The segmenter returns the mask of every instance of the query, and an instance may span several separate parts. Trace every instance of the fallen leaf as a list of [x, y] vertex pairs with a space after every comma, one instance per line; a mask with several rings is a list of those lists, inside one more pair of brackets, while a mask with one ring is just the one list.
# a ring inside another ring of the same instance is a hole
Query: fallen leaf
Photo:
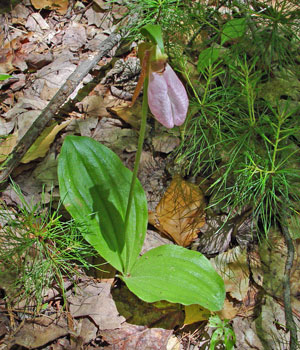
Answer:
[[127, 322], [133, 324], [159, 328], [170, 329], [183, 325], [184, 314], [181, 305], [172, 303], [165, 301], [161, 301], [154, 303], [149, 303], [142, 301], [125, 286], [123, 285], [119, 288], [112, 289], [112, 295], [118, 309], [119, 313], [125, 317]]
[[99, 11], [95, 11], [94, 7], [90, 7], [85, 13], [85, 15], [88, 20], [88, 25], [94, 25], [101, 29], [105, 30], [113, 26], [113, 20], [112, 16], [107, 13], [103, 13]]
[[262, 350], [267, 349], [263, 345], [261, 341], [256, 333], [256, 329], [255, 324], [252, 320], [252, 318], [237, 317], [233, 319], [233, 329], [236, 335], [236, 349], [241, 350]]
[[148, 251], [156, 247], [167, 244], [175, 244], [167, 238], [163, 237], [158, 233], [155, 231], [151, 230], [147, 230], [146, 235], [142, 249], [140, 254], [142, 255], [146, 253]]
[[42, 30], [46, 30], [50, 29], [49, 25], [48, 24], [41, 15], [40, 13], [34, 13], [29, 16], [25, 25], [26, 28], [30, 31], [34, 32], [38, 32], [42, 33], [44, 31]]
[[29, 149], [24, 156], [21, 161], [23, 163], [29, 163], [29, 162], [38, 158], [44, 157], [48, 151], [57, 134], [63, 129], [70, 123], [70, 119], [58, 125], [56, 123], [44, 129], [44, 130]]
[[68, 301], [70, 305], [70, 312], [73, 317], [88, 317], [92, 319], [99, 328], [101, 330], [113, 329], [121, 327], [121, 325], [125, 320], [124, 316], [120, 316], [110, 292], [111, 286], [109, 283], [99, 283], [92, 281], [88, 281], [88, 283], [80, 284], [77, 285], [77, 290], [76, 294], [68, 298]]
[[180, 176], [176, 175], [156, 208], [154, 222], [148, 221], [160, 231], [170, 237], [179, 245], [186, 247], [196, 238], [200, 229], [205, 223], [205, 214], [204, 210], [205, 204], [205, 198], [203, 193], [198, 186], [183, 180]]
[[169, 338], [172, 334], [174, 330], [168, 330], [157, 328], [148, 328], [144, 326], [140, 326], [125, 324], [122, 328], [111, 331], [99, 331], [102, 338], [111, 345], [107, 347], [107, 350], [145, 350], [149, 349], [154, 350], [162, 350], [166, 349]]
[[239, 307], [234, 306], [234, 304], [230, 301], [227, 299], [225, 299], [224, 305], [222, 310], [218, 311], [217, 312], [217, 313], [221, 319], [225, 319], [232, 320], [237, 315], [239, 311]]
[[[254, 320], [255, 330], [257, 335], [264, 346], [263, 349], [277, 349], [284, 350], [288, 348], [286, 344], [289, 344], [289, 337], [290, 335], [288, 331], [285, 327], [285, 317], [284, 306], [279, 305], [273, 297], [266, 295], [262, 304], [261, 305], [261, 311], [258, 317]], [[300, 336], [300, 322], [295, 316], [294, 319], [296, 326], [298, 337]]]
[[128, 103], [125, 103], [118, 107], [109, 108], [109, 111], [115, 114], [124, 121], [132, 126], [134, 129], [139, 130], [140, 126], [141, 116], [141, 102], [137, 102], [131, 107], [130, 108]]
[[31, 2], [34, 7], [39, 10], [42, 9], [55, 10], [62, 15], [66, 14], [68, 7], [68, 0], [31, 0]]
[[79, 101], [76, 105], [80, 111], [81, 112], [88, 116], [93, 117], [105, 117], [109, 116], [109, 113], [107, 112], [105, 104], [103, 102], [103, 98], [104, 97], [95, 95], [85, 97], [80, 103]]
[[31, 349], [34, 349], [42, 346], [60, 337], [67, 335], [69, 332], [66, 320], [61, 318], [56, 319], [57, 315], [53, 315], [49, 316], [44, 316], [37, 318], [33, 320], [27, 320], [21, 328], [14, 337], [15, 344]]
[[119, 155], [119, 156], [124, 153], [124, 150], [128, 152], [132, 152], [136, 151], [137, 145], [137, 139], [138, 139], [136, 131], [130, 129], [126, 129], [122, 128], [122, 124], [119, 120], [111, 118], [102, 118], [98, 124], [93, 134], [93, 138], [111, 149]]
[[179, 350], [181, 349], [181, 345], [179, 339], [175, 336], [174, 335], [170, 337], [167, 344], [166, 350]]
[[175, 149], [180, 143], [180, 139], [177, 137], [168, 133], [165, 133], [156, 135], [152, 138], [152, 142], [154, 149], [156, 152], [169, 153]]
[[246, 296], [247, 292], [249, 288], [249, 269], [247, 259], [247, 250], [236, 247], [228, 251], [220, 254], [216, 257], [210, 260], [216, 270], [224, 280], [226, 292], [230, 294], [232, 298], [242, 301]]
[[[256, 282], [261, 284], [264, 289], [271, 295], [273, 295], [282, 300], [283, 300], [283, 282], [285, 274], [285, 267], [287, 256], [287, 250], [285, 242], [281, 232], [277, 229], [271, 229], [268, 235], [268, 239], [265, 240], [260, 244], [258, 249], [260, 261], [257, 261], [256, 272], [253, 276], [256, 280]], [[300, 278], [300, 239], [293, 240], [295, 251], [294, 260], [290, 276], [291, 300], [292, 309], [300, 315], [300, 303], [298, 299], [300, 294], [300, 286], [299, 282]]]
[[45, 185], [51, 189], [52, 186], [58, 186], [57, 167], [57, 158], [55, 154], [55, 152], [51, 152], [40, 162], [38, 164], [33, 171], [32, 175], [37, 181], [37, 182], [41, 183]]
[[207, 320], [208, 320], [211, 314], [211, 312], [207, 309], [204, 308], [197, 304], [192, 304], [194, 305], [186, 305], [185, 308], [185, 317], [184, 324], [187, 325], [195, 323], [200, 321]]
[[111, 3], [110, 2], [106, 2], [103, 0], [93, 0], [93, 2], [97, 4], [102, 10], [107, 10], [111, 7]]
[[17, 142], [18, 134], [18, 132], [13, 133], [15, 134], [9, 135], [8, 135], [0, 145], [0, 162], [3, 162], [12, 151], [15, 146]]
[[32, 85], [28, 89], [27, 95], [38, 96], [42, 99], [46, 100], [50, 100], [73, 72], [76, 68], [76, 64], [73, 63], [77, 61], [74, 58], [74, 54], [70, 51], [64, 50], [61, 54], [57, 56], [53, 62], [45, 66], [37, 71], [36, 78]]
[[205, 225], [201, 229], [201, 233], [199, 238], [197, 250], [202, 253], [211, 255], [224, 252], [228, 249], [231, 241], [231, 235], [233, 231], [233, 226], [228, 220], [226, 215], [217, 215], [207, 219]]
[[87, 40], [85, 28], [82, 24], [76, 22], [74, 23], [68, 27], [63, 37], [63, 44], [72, 51], [76, 51], [83, 46], [84, 46]]

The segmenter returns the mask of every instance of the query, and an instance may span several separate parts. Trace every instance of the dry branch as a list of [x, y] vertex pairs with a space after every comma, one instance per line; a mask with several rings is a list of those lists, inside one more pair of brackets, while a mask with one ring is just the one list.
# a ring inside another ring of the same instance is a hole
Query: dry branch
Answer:
[[290, 340], [289, 344], [290, 346], [290, 350], [296, 350], [298, 347], [297, 331], [297, 327], [293, 317], [291, 302], [290, 277], [291, 272], [294, 260], [295, 248], [287, 226], [286, 209], [287, 208], [283, 208], [281, 216], [280, 225], [281, 231], [285, 240], [285, 243], [287, 247], [287, 257], [285, 267], [285, 271], [283, 280], [284, 296], [283, 294], [284, 300], [284, 307], [286, 323], [286, 327], [289, 332], [290, 330]]
[[4, 188], [10, 175], [17, 166], [25, 154], [52, 118], [55, 116], [59, 109], [93, 67], [117, 45], [121, 40], [121, 35], [113, 33], [101, 43], [101, 47], [93, 56], [93, 57], [81, 63], [61, 87], [38, 117], [33, 123], [29, 129], [21, 139], [5, 162], [2, 166], [2, 170], [0, 177], [1, 188]]

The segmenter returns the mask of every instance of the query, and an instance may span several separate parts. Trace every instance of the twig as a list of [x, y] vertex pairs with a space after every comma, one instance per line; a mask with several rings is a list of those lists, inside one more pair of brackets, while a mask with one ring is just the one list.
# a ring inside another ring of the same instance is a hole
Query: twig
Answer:
[[12, 172], [18, 165], [25, 154], [49, 122], [55, 115], [59, 109], [69, 96], [76, 88], [78, 85], [95, 65], [115, 47], [121, 40], [122, 35], [113, 33], [101, 43], [101, 47], [93, 56], [93, 57], [81, 63], [76, 69], [68, 78], [38, 117], [16, 146], [13, 151], [2, 166], [2, 171], [0, 175], [0, 181], [2, 190], [6, 186], [7, 180]]
[[283, 294], [284, 302], [284, 307], [286, 323], [286, 327], [290, 332], [290, 350], [297, 350], [297, 346], [298, 342], [297, 337], [297, 327], [293, 317], [293, 314], [291, 304], [290, 278], [290, 275], [294, 259], [294, 247], [293, 242], [286, 224], [286, 210], [283, 208], [281, 215], [280, 225], [281, 231], [284, 237], [287, 248], [287, 257], [285, 267], [285, 273], [283, 277], [283, 281], [284, 295]]

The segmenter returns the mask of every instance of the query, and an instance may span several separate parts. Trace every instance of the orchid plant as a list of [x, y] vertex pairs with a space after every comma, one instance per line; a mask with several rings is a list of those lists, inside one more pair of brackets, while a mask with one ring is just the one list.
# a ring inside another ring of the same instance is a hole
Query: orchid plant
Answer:
[[101, 256], [120, 272], [119, 276], [133, 293], [146, 302], [165, 300], [186, 305], [198, 304], [214, 312], [222, 308], [225, 296], [224, 282], [214, 269], [208, 259], [198, 252], [189, 250], [176, 245], [165, 245], [152, 249], [139, 257], [147, 229], [148, 217], [146, 196], [137, 176], [145, 133], [148, 110], [148, 104], [155, 118], [168, 128], [184, 123], [188, 107], [188, 97], [183, 85], [167, 62], [160, 27], [155, 25], [147, 25], [142, 29], [142, 33], [148, 40], [140, 45], [139, 54], [142, 64], [142, 72], [133, 99], [133, 104], [143, 86], [143, 98], [141, 126], [135, 163], [133, 173], [123, 165], [117, 155], [105, 146], [90, 138], [78, 136], [67, 136], [63, 144], [58, 164], [58, 174], [61, 197], [66, 208], [75, 220], [85, 224], [87, 230], [83, 233], [85, 238]]

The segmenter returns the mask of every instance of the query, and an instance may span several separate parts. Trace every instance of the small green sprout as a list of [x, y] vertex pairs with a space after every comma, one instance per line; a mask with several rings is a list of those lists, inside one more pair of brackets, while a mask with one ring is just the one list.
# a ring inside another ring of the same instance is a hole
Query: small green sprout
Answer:
[[224, 343], [225, 347], [226, 350], [232, 350], [236, 341], [236, 336], [234, 332], [229, 323], [229, 320], [226, 319], [222, 321], [218, 315], [214, 315], [209, 318], [209, 322], [208, 326], [214, 328], [216, 328], [213, 333], [210, 342], [210, 350], [214, 350], [217, 343], [222, 342]]

